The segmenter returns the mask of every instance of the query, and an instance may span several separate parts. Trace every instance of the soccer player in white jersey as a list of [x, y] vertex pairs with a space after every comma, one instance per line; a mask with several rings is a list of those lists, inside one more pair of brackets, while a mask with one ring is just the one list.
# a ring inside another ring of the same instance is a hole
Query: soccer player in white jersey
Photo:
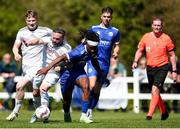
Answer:
[[[5, 120], [12, 121], [18, 116], [20, 108], [22, 104], [22, 100], [24, 99], [24, 91], [23, 89], [28, 82], [32, 82], [33, 88], [33, 99], [35, 108], [36, 108], [41, 105], [40, 104], [40, 95], [38, 94], [39, 90], [38, 88], [41, 83], [42, 79], [43, 79], [42, 76], [36, 76], [36, 72], [43, 66], [43, 60], [44, 44], [40, 44], [41, 42], [45, 42], [47, 37], [51, 36], [52, 32], [52, 30], [46, 27], [44, 27], [38, 26], [37, 20], [38, 16], [37, 12], [32, 10], [28, 10], [26, 13], [25, 17], [26, 27], [20, 29], [17, 34], [15, 42], [13, 48], [14, 57], [16, 61], [21, 61], [22, 59], [22, 64], [23, 76], [18, 82], [16, 86], [15, 106], [12, 112]], [[40, 43], [37, 45], [29, 46], [26, 44], [31, 43], [36, 43], [36, 42]], [[21, 55], [19, 49], [21, 49]]]
[[[54, 29], [52, 35], [50, 39], [48, 43], [47, 41], [46, 48], [46, 66], [59, 56], [60, 56], [70, 51], [71, 50], [71, 46], [64, 40], [65, 32], [63, 29]], [[49, 106], [49, 101], [48, 90], [58, 82], [59, 78], [60, 67], [58, 66], [57, 66], [48, 71], [48, 73], [46, 74], [40, 87], [41, 101], [41, 105]], [[31, 123], [32, 123], [36, 122], [37, 118], [35, 114], [34, 114], [30, 122]], [[46, 119], [44, 122], [48, 122]], [[32, 45], [31, 43], [27, 45]]]
[[[110, 22], [112, 19], [113, 9], [110, 7], [106, 7], [102, 9], [101, 14], [101, 23], [97, 25], [92, 26], [90, 29], [90, 30], [99, 34], [100, 42], [99, 40], [98, 47], [98, 60], [99, 64], [104, 76], [104, 78], [106, 78], [109, 70], [110, 64], [110, 60], [111, 56], [114, 58], [118, 58], [119, 52], [119, 45], [120, 33], [118, 29], [112, 26], [111, 26]], [[99, 79], [101, 78], [97, 73], [97, 72], [92, 65], [91, 61], [90, 60], [87, 64], [87, 72], [90, 82], [90, 99], [89, 108], [87, 113], [92, 121], [92, 111], [98, 102], [100, 94], [101, 87], [106, 83]]]

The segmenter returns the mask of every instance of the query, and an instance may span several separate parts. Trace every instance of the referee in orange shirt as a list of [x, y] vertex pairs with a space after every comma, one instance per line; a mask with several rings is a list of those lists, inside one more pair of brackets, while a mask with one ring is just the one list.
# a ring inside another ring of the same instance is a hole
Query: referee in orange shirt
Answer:
[[143, 36], [138, 45], [138, 48], [136, 52], [134, 60], [132, 65], [132, 69], [135, 69], [139, 60], [142, 56], [145, 51], [147, 63], [147, 74], [149, 85], [153, 86], [151, 92], [152, 96], [149, 107], [149, 110], [146, 117], [146, 120], [151, 120], [157, 106], [160, 110], [161, 114], [161, 120], [166, 120], [169, 116], [169, 115], [163, 103], [162, 99], [160, 95], [160, 90], [162, 87], [168, 72], [168, 55], [170, 61], [172, 65], [172, 77], [174, 81], [176, 81], [177, 73], [175, 55], [174, 49], [175, 51], [175, 46], [172, 41], [170, 37], [162, 31], [163, 25], [163, 20], [159, 18], [155, 18], [152, 22], [152, 32], [147, 33]]

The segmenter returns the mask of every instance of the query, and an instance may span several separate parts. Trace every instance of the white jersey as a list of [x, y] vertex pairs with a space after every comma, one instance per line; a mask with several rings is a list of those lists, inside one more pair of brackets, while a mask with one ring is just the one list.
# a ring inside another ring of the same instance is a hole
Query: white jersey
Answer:
[[44, 48], [44, 44], [40, 44], [36, 45], [27, 46], [22, 42], [25, 40], [30, 40], [32, 38], [41, 38], [49, 36], [50, 37], [52, 33], [52, 30], [46, 27], [44, 27], [38, 26], [36, 30], [32, 31], [31, 31], [26, 27], [23, 28], [18, 31], [15, 42], [23, 44], [21, 45], [22, 59], [22, 65], [27, 67], [31, 66], [36, 67], [42, 67], [43, 65], [43, 60], [44, 52], [43, 54]]
[[71, 49], [71, 47], [64, 39], [64, 43], [61, 45], [57, 47], [52, 44], [52, 41], [47, 44], [46, 53], [46, 65], [47, 65], [57, 58], [57, 57], [62, 55], [70, 51]]
[[[50, 63], [59, 56], [60, 56], [70, 51], [71, 50], [71, 46], [64, 40], [63, 42], [65, 42], [60, 46], [56, 47], [55, 45], [54, 47], [51, 40], [47, 45], [46, 50], [46, 65], [48, 65]], [[44, 83], [49, 86], [51, 87], [55, 85], [58, 82], [59, 78], [59, 72], [57, 72], [53, 69], [51, 69], [51, 71], [50, 69], [43, 80], [43, 84]]]

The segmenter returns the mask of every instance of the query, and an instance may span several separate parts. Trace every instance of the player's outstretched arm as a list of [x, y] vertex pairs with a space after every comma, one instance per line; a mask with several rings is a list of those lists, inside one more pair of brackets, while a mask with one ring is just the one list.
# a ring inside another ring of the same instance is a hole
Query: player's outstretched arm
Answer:
[[38, 71], [36, 75], [40, 75], [45, 74], [53, 67], [55, 66], [62, 61], [64, 61], [68, 59], [66, 54], [62, 54], [64, 55], [58, 57], [49, 64], [48, 65], [48, 66], [43, 68], [39, 70]]

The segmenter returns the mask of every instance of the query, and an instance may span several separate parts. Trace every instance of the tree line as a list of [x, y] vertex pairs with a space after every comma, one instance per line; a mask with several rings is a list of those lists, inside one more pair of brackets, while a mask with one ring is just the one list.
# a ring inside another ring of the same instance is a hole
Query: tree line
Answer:
[[101, 9], [106, 6], [111, 6], [114, 10], [112, 24], [120, 30], [121, 34], [120, 44], [121, 48], [119, 59], [126, 67], [131, 75], [131, 66], [138, 43], [143, 34], [151, 30], [151, 21], [153, 17], [161, 17], [164, 21], [164, 31], [171, 36], [176, 46], [176, 54], [180, 59], [180, 44], [177, 43], [180, 42], [179, 30], [180, 32], [180, 19], [179, 15], [180, 9], [180, 0], [110, 0], [87, 0], [89, 1], [81, 0], [13, 0], [0, 0], [0, 36], [1, 34], [0, 43], [0, 54], [1, 58], [5, 52], [12, 52], [12, 48], [15, 38], [17, 32], [19, 28], [25, 26], [24, 17], [26, 10], [31, 9], [36, 10], [39, 14], [39, 21], [38, 21], [41, 26], [45, 26], [49, 27], [53, 29], [59, 27], [65, 29], [67, 33], [66, 38], [69, 43], [74, 47], [80, 43], [80, 32], [79, 32], [81, 28], [87, 29], [92, 25], [100, 23], [100, 18]]

